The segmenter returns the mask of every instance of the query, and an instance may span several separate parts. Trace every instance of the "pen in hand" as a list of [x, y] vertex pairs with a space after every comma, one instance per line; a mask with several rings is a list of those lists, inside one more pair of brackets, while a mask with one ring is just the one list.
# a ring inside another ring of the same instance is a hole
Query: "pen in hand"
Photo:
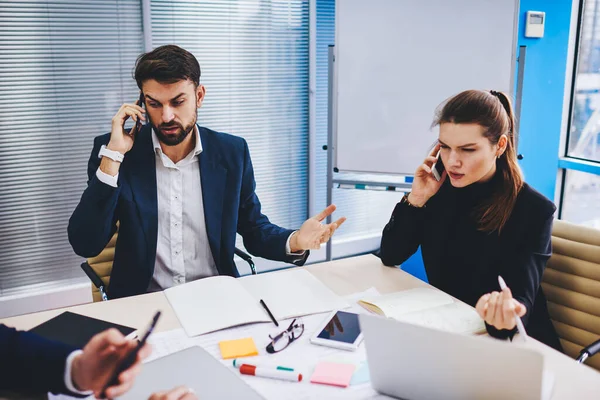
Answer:
[[[517, 314], [515, 310], [514, 312], [514, 316], [516, 321], [517, 329], [524, 343], [525, 341], [526, 343], [528, 336], [525, 329], [525, 328], [521, 319]], [[501, 290], [504, 290], [503, 291], [508, 288], [505, 282], [501, 276], [498, 276], [498, 280]]]

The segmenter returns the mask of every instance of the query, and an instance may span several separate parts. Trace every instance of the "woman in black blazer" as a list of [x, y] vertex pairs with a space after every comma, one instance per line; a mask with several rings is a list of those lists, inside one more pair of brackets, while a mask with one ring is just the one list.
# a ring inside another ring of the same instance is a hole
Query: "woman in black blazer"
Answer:
[[[438, 109], [434, 124], [439, 126], [439, 142], [415, 173], [412, 189], [395, 208], [389, 222], [383, 232], [380, 254], [383, 263], [388, 266], [399, 265], [407, 259], [421, 246], [423, 259], [429, 282], [440, 289], [473, 306], [484, 320], [489, 334], [498, 338], [511, 337], [516, 332], [514, 311], [521, 317], [529, 335], [558, 350], [562, 349], [548, 313], [546, 299], [539, 283], [551, 253], [551, 235], [553, 216], [556, 208], [552, 202], [525, 183], [516, 158], [514, 138], [514, 116], [509, 98], [501, 92], [470, 90], [454, 96]], [[445, 168], [439, 181], [433, 175], [434, 164], [442, 161]], [[510, 289], [499, 290], [498, 275], [503, 277]]]

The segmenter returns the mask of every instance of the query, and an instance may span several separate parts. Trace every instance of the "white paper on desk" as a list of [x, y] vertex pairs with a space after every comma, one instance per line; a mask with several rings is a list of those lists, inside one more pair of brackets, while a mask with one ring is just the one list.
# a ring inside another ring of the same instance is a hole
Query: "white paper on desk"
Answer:
[[348, 302], [333, 292], [311, 273], [301, 268], [297, 268], [292, 270], [258, 275], [251, 275], [239, 278], [245, 288], [256, 300], [257, 306], [259, 300], [263, 299], [277, 320], [325, 312], [349, 307]]
[[[280, 321], [280, 328], [276, 327], [272, 324], [261, 324], [245, 325], [194, 337], [188, 337], [182, 329], [154, 334], [148, 340], [153, 346], [153, 353], [150, 360], [181, 350], [194, 345], [199, 345], [230, 368], [232, 368], [232, 360], [221, 360], [218, 343], [223, 340], [238, 339], [244, 337], [253, 337], [259, 351], [259, 356], [249, 357], [252, 361], [257, 363], [261, 362], [292, 366], [304, 375], [305, 379], [299, 383], [289, 382], [243, 375], [240, 375], [249, 385], [267, 399], [276, 398], [306, 399], [319, 398], [325, 398], [329, 399], [342, 398], [367, 399], [377, 394], [369, 385], [360, 385], [347, 388], [339, 388], [323, 385], [316, 385], [309, 382], [314, 368], [319, 360], [328, 360], [343, 359], [359, 363], [365, 360], [366, 356], [363, 343], [356, 352], [349, 352], [328, 347], [314, 345], [309, 342], [310, 337], [329, 314], [323, 313], [315, 315], [311, 315], [300, 318], [306, 327], [303, 335], [282, 352], [272, 355], [267, 353], [265, 348], [269, 341], [269, 334], [277, 333], [289, 325], [291, 319]], [[366, 291], [345, 297], [346, 302], [352, 305], [348, 311], [360, 313], [368, 312], [355, 303], [364, 296], [375, 297], [379, 295], [376, 289], [372, 288]]]
[[396, 319], [400, 316], [406, 314], [420, 311], [453, 303], [452, 297], [439, 290], [428, 288], [416, 288], [388, 294], [373, 298], [368, 297], [361, 300], [364, 302], [372, 304], [378, 307], [386, 317]]
[[361, 300], [361, 304], [372, 311], [400, 321], [456, 333], [477, 334], [486, 332], [485, 324], [474, 309], [468, 305], [459, 301], [455, 301], [452, 297], [438, 290], [430, 288], [417, 288], [375, 297], [366, 297]]
[[[269, 341], [269, 335], [281, 331], [291, 320], [281, 320], [279, 329], [271, 324], [247, 325], [211, 333], [198, 337], [189, 337], [183, 329], [179, 329], [151, 334], [148, 341], [152, 346], [152, 354], [143, 362], [148, 362], [195, 345], [203, 347], [216, 357], [220, 358], [218, 350], [218, 341], [234, 339], [252, 336], [259, 349], [260, 354], [266, 354], [265, 348]], [[379, 292], [373, 287], [365, 291], [344, 297], [345, 301], [351, 305], [350, 312], [363, 313], [369, 313], [365, 309], [357, 305], [357, 301], [365, 296], [374, 297], [379, 296]], [[305, 328], [304, 337], [309, 338], [329, 313], [323, 313], [302, 318]], [[328, 348], [310, 345], [318, 350], [327, 350]], [[327, 355], [323, 353], [319, 355]]]
[[251, 294], [246, 291], [238, 279], [227, 276], [217, 276], [209, 278], [201, 279], [182, 285], [173, 287], [164, 291], [165, 294], [180, 322], [188, 335], [192, 336], [252, 322], [270, 322], [269, 316], [256, 303]]
[[486, 332], [485, 324], [475, 309], [464, 303], [456, 301], [451, 303], [440, 306], [406, 314], [400, 315], [393, 319], [414, 324], [450, 332], [468, 334], [480, 334]]
[[348, 303], [334, 293], [308, 271], [299, 268], [291, 270], [238, 278], [223, 276], [207, 278], [170, 288], [164, 291], [181, 324], [190, 337], [244, 324], [261, 322], [272, 323], [270, 318], [259, 302], [262, 298], [277, 320], [329, 311], [349, 307]]

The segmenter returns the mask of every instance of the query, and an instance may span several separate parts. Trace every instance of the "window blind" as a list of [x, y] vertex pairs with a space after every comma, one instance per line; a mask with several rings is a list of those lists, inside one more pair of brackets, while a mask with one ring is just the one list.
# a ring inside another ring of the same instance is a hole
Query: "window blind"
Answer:
[[0, 2], [0, 295], [16, 294], [20, 291], [64, 285], [65, 280], [84, 280], [79, 264], [83, 261], [73, 253], [67, 237], [68, 220], [86, 186], [87, 176], [87, 162], [96, 136], [110, 131], [111, 119], [122, 103], [136, 99], [137, 88], [131, 75], [136, 56], [143, 51], [141, 4], [140, 0], [46, 1], [20, 0]]

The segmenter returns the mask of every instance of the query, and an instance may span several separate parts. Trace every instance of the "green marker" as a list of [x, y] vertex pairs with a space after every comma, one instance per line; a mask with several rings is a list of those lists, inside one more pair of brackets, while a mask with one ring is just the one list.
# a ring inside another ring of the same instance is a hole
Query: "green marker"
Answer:
[[272, 368], [278, 370], [286, 371], [290, 371], [292, 372], [295, 370], [292, 368], [286, 367], [269, 364], [257, 364], [255, 361], [250, 364], [251, 360], [238, 359], [234, 359], [233, 362], [233, 367], [239, 369], [241, 365], [246, 364], [246, 365], [250, 365], [255, 367]]

